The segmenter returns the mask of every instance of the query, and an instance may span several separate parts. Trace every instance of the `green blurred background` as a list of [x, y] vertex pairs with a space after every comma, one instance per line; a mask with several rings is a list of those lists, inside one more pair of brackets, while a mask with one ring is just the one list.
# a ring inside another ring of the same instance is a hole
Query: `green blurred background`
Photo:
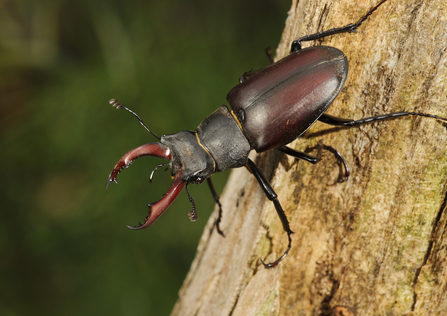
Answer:
[[[131, 231], [124, 226], [144, 220], [148, 210], [146, 203], [158, 200], [167, 190], [171, 181], [168, 172], [158, 171], [151, 185], [148, 180], [150, 172], [159, 161], [155, 158], [141, 158], [119, 176], [119, 185], [113, 184], [105, 191], [107, 176], [118, 159], [130, 149], [154, 140], [128, 112], [114, 110], [107, 102], [115, 97], [138, 113], [152, 130], [160, 135], [194, 128], [211, 112], [226, 101], [226, 94], [244, 71], [261, 68], [269, 64], [263, 49], [279, 42], [290, 1], [282, 0], [193, 0], [187, 1], [65, 0], [2, 0], [0, 4], [0, 67], [1, 193], [0, 244], [0, 315], [168, 315], [175, 303], [178, 291], [193, 259], [200, 235], [214, 205], [207, 186], [190, 186], [190, 193], [196, 199], [199, 221], [191, 224], [187, 215], [191, 206], [184, 192], [156, 224], [147, 230]], [[222, 191], [228, 172], [213, 177], [218, 193]]]

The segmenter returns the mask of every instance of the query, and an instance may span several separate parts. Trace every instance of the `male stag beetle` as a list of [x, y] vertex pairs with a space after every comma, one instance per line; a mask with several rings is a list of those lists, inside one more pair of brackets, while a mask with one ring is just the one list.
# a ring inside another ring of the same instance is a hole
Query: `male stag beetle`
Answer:
[[345, 165], [345, 178], [339, 182], [346, 181], [349, 173], [343, 157], [331, 146], [320, 145], [319, 152], [315, 157], [285, 146], [301, 135], [317, 121], [336, 126], [354, 126], [395, 117], [412, 115], [430, 117], [447, 121], [447, 119], [428, 114], [411, 112], [400, 112], [354, 120], [336, 117], [324, 113], [340, 92], [348, 76], [348, 61], [343, 52], [333, 47], [319, 46], [301, 49], [301, 42], [315, 40], [338, 34], [355, 31], [386, 0], [382, 0], [355, 23], [302, 37], [292, 43], [290, 54], [284, 58], [259, 71], [245, 73], [240, 79], [240, 83], [229, 92], [227, 98], [230, 109], [223, 105], [202, 121], [195, 131], [183, 131], [170, 135], [157, 136], [148, 129], [138, 115], [113, 98], [109, 103], [118, 108], [124, 108], [135, 116], [139, 121], [159, 142], [146, 144], [130, 151], [121, 158], [115, 166], [108, 179], [107, 186], [115, 180], [120, 171], [138, 157], [150, 155], [166, 159], [170, 163], [157, 165], [149, 178], [160, 166], [169, 166], [172, 170], [173, 182], [167, 193], [157, 202], [148, 204], [150, 211], [143, 224], [128, 227], [132, 229], [143, 229], [153, 224], [171, 204], [185, 187], [190, 201], [193, 207], [189, 214], [191, 221], [197, 220], [194, 201], [186, 188], [192, 183], [201, 184], [206, 180], [213, 196], [219, 207], [219, 216], [216, 222], [217, 231], [223, 235], [219, 225], [222, 209], [210, 178], [212, 174], [232, 168], [246, 167], [254, 176], [261, 186], [268, 199], [273, 202], [277, 213], [288, 236], [288, 247], [282, 256], [274, 262], [268, 263], [261, 262], [267, 269], [276, 265], [288, 254], [291, 247], [291, 228], [275, 192], [253, 161], [247, 157], [252, 149], [259, 153], [271, 150], [278, 150], [288, 155], [314, 163], [320, 161], [322, 148], [329, 150]]

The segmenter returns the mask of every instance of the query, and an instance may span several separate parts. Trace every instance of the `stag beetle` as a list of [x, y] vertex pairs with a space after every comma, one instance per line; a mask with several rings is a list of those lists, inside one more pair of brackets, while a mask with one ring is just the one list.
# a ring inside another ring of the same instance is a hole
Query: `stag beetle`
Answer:
[[340, 92], [346, 80], [348, 72], [348, 61], [343, 52], [333, 47], [319, 46], [301, 49], [301, 42], [315, 40], [342, 33], [354, 32], [376, 9], [388, 0], [382, 0], [355, 23], [302, 37], [292, 43], [290, 54], [282, 59], [261, 70], [245, 73], [240, 79], [240, 83], [228, 93], [227, 98], [230, 109], [223, 105], [202, 121], [195, 131], [183, 131], [170, 135], [157, 136], [146, 127], [140, 117], [115, 99], [110, 100], [110, 104], [118, 109], [122, 108], [132, 113], [143, 127], [160, 141], [146, 144], [128, 152], [120, 159], [109, 176], [107, 186], [116, 179], [119, 172], [137, 158], [146, 155], [160, 157], [171, 162], [156, 166], [151, 175], [150, 180], [158, 167], [167, 166], [172, 169], [173, 182], [167, 193], [157, 202], [148, 204], [150, 211], [143, 224], [128, 227], [133, 230], [147, 228], [155, 222], [185, 188], [192, 206], [189, 216], [192, 221], [197, 220], [194, 200], [186, 189], [190, 183], [201, 184], [206, 180], [213, 196], [219, 207], [219, 216], [216, 222], [217, 231], [223, 236], [219, 226], [222, 209], [210, 178], [212, 174], [232, 168], [246, 167], [255, 177], [269, 200], [273, 202], [277, 213], [288, 236], [288, 248], [280, 258], [270, 263], [261, 262], [267, 269], [276, 265], [288, 254], [291, 247], [291, 228], [275, 192], [253, 161], [247, 157], [252, 149], [259, 153], [271, 150], [278, 150], [288, 155], [316, 164], [321, 158], [321, 149], [326, 149], [332, 152], [345, 168], [345, 177], [338, 182], [346, 181], [349, 175], [349, 171], [343, 158], [333, 147], [320, 145], [316, 157], [284, 146], [300, 136], [317, 121], [336, 126], [354, 126], [395, 117], [412, 115], [429, 117], [447, 121], [447, 119], [428, 114], [411, 112], [399, 112], [355, 120], [336, 117], [324, 113]]

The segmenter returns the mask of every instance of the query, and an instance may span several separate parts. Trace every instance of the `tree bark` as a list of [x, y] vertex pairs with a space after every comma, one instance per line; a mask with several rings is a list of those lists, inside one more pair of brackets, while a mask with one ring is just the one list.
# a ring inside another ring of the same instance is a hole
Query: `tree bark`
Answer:
[[[275, 268], [265, 269], [259, 262], [260, 258], [272, 261], [281, 255], [287, 247], [287, 237], [271, 203], [265, 196], [253, 176], [244, 167], [233, 171], [222, 196], [223, 216], [221, 227], [226, 235], [224, 239], [213, 227], [217, 212], [210, 218], [199, 245], [197, 253], [171, 315], [332, 315], [334, 308], [345, 307], [343, 315], [447, 315], [447, 215], [445, 211], [447, 183], [447, 136], [446, 123], [432, 118], [406, 117], [349, 128], [336, 128], [318, 122], [302, 137], [289, 145], [301, 152], [312, 148], [320, 141], [335, 148], [343, 155], [351, 169], [351, 176], [346, 183], [336, 183], [341, 169], [332, 153], [324, 152], [323, 160], [315, 166], [273, 151], [252, 157], [273, 185], [294, 232], [292, 248], [288, 256]], [[427, 113], [447, 117], [447, 0], [391, 0], [384, 4], [363, 23], [358, 32], [332, 36], [318, 42], [302, 45], [325, 45], [337, 47], [347, 55], [350, 68], [346, 86], [326, 113], [336, 116], [355, 119], [403, 110]], [[293, 0], [276, 58], [283, 58], [289, 51], [291, 42], [302, 36], [355, 22], [379, 1], [349, 0]]]

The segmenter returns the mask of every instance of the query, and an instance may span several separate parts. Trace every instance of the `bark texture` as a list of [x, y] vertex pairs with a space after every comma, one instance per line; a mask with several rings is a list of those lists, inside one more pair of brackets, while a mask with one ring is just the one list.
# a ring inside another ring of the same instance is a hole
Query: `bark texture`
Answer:
[[[252, 157], [267, 177], [276, 191], [294, 232], [292, 250], [279, 266], [268, 270], [262, 267], [258, 258], [266, 258], [271, 261], [281, 255], [287, 246], [287, 238], [271, 202], [267, 200], [255, 179], [244, 169], [233, 170], [221, 199], [224, 210], [221, 226], [227, 237], [222, 237], [212, 228], [217, 214], [210, 218], [199, 245], [196, 257], [180, 292], [180, 297], [171, 315], [331, 315], [336, 307], [346, 315], [352, 312], [356, 315], [447, 315], [447, 215], [445, 210], [447, 183], [447, 124], [434, 119], [417, 117], [406, 117], [349, 128], [335, 128], [318, 122], [301, 138], [289, 146], [302, 151], [310, 149], [320, 141], [339, 150], [351, 167], [351, 177], [343, 184], [336, 183], [341, 168], [332, 154], [325, 151], [322, 161], [315, 165], [293, 159], [274, 151]], [[344, 88], [327, 113], [332, 115], [354, 119], [404, 110], [447, 116], [447, 0], [388, 0], [359, 28], [359, 32], [337, 35], [304, 46], [324, 44], [340, 48], [346, 55], [350, 64], [349, 76]], [[281, 58], [287, 54], [293, 40], [305, 35], [355, 22], [378, 2], [359, 0], [293, 0], [276, 57]]]

